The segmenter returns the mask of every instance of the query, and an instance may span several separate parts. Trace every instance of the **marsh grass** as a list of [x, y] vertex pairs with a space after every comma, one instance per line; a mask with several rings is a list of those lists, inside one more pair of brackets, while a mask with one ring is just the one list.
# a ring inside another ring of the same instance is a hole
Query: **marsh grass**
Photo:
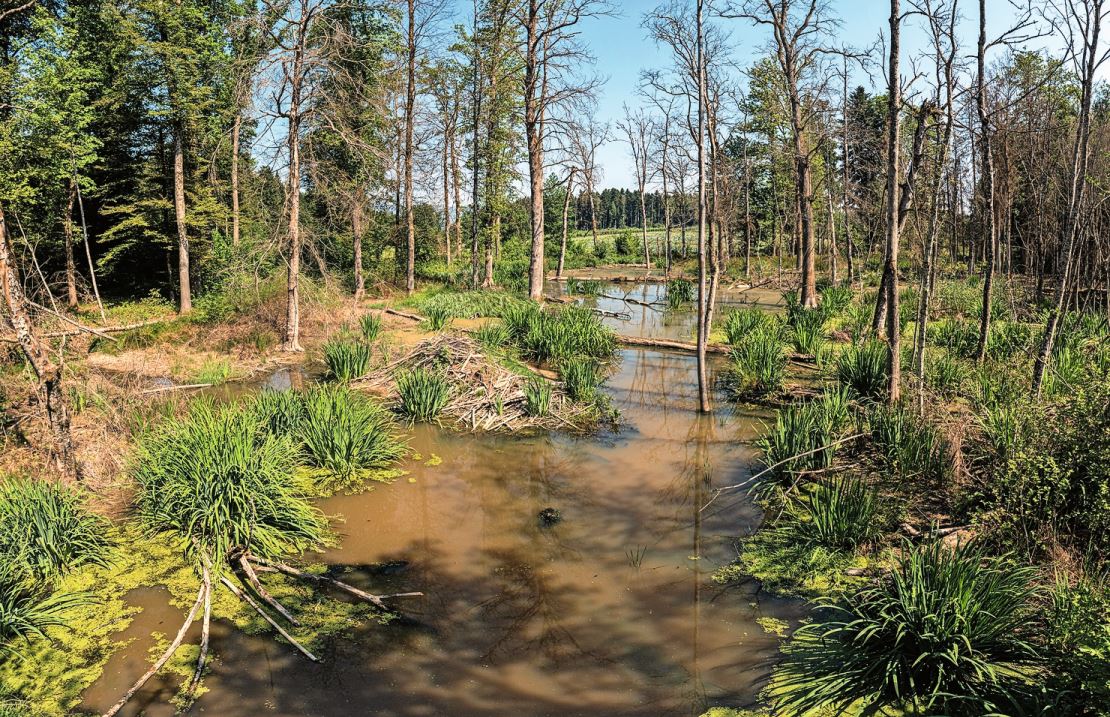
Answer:
[[796, 631], [788, 651], [788, 659], [772, 687], [777, 709], [786, 714], [805, 714], [818, 708], [845, 709], [851, 707], [902, 709], [914, 714], [976, 715], [999, 714], [1017, 701], [1039, 655], [1029, 636], [1036, 623], [1033, 609], [1035, 569], [988, 557], [978, 545], [961, 545], [951, 549], [938, 542], [904, 549], [892, 574], [880, 583], [838, 600], [819, 603], [815, 620]]
[[858, 477], [844, 476], [830, 481], [816, 484], [798, 501], [799, 505], [792, 510], [785, 526], [791, 540], [800, 545], [840, 551], [852, 551], [876, 539], [881, 533], [879, 523], [877, 490]]
[[137, 514], [150, 531], [171, 535], [193, 556], [200, 550], [221, 564], [231, 548], [242, 547], [262, 557], [277, 557], [322, 545], [328, 535], [326, 518], [307, 500], [308, 487], [294, 477], [297, 449], [291, 439], [262, 431], [255, 415], [238, 405], [218, 406], [209, 400], [197, 400], [184, 417], [167, 419], [138, 443], [133, 473], [139, 486]]
[[882, 342], [871, 340], [847, 346], [837, 357], [836, 374], [839, 381], [851, 389], [859, 398], [875, 400], [882, 397], [887, 387], [887, 359], [888, 349]]
[[559, 372], [567, 395], [573, 400], [583, 402], [589, 402], [597, 399], [597, 390], [601, 382], [601, 370], [597, 361], [588, 357], [573, 357], [563, 360], [559, 365]]
[[732, 369], [735, 380], [734, 390], [739, 396], [763, 395], [781, 390], [784, 387], [787, 359], [778, 331], [763, 326], [747, 334], [732, 350]]
[[742, 308], [731, 311], [726, 315], [723, 327], [728, 343], [733, 346], [738, 346], [750, 335], [758, 330], [769, 330], [779, 321], [770, 315], [755, 308]]
[[477, 341], [484, 347], [489, 350], [500, 350], [505, 348], [511, 340], [511, 335], [507, 327], [500, 323], [490, 323], [480, 327], [475, 331], [474, 335]]
[[683, 278], [675, 278], [669, 280], [666, 285], [666, 299], [668, 308], [672, 309], [676, 309], [680, 307], [685, 303], [693, 301], [696, 295], [696, 286], [690, 281]]
[[902, 406], [892, 406], [875, 405], [867, 416], [867, 420], [873, 445], [883, 461], [884, 466], [889, 473], [904, 478], [918, 478], [938, 485], [951, 473], [951, 465], [944, 442], [936, 428], [910, 412]]
[[431, 422], [436, 420], [450, 399], [452, 386], [443, 374], [424, 368], [418, 368], [400, 373], [397, 379], [397, 386], [400, 398], [400, 411], [415, 422]]
[[530, 416], [537, 417], [545, 416], [549, 413], [552, 396], [552, 387], [542, 376], [532, 376], [525, 384], [524, 389], [526, 413]]
[[425, 320], [423, 323], [424, 328], [432, 332], [440, 332], [448, 328], [451, 322], [452, 316], [450, 312], [447, 308], [438, 306], [431, 306], [425, 310]]
[[368, 343], [374, 342], [381, 334], [383, 323], [381, 315], [377, 313], [367, 313], [362, 316], [359, 321], [361, 333], [363, 340]]
[[512, 310], [504, 318], [504, 323], [513, 341], [527, 358], [540, 362], [558, 362], [571, 357], [582, 356], [598, 359], [610, 358], [615, 354], [617, 346], [614, 332], [603, 325], [597, 315], [583, 307], [567, 306], [554, 313], [545, 312], [537, 307], [531, 306]]
[[326, 487], [350, 487], [371, 471], [390, 467], [405, 454], [406, 449], [390, 413], [380, 402], [342, 386], [318, 386], [303, 394], [303, 415], [296, 432], [301, 441], [300, 454], [303, 462], [323, 474]]
[[324, 358], [329, 376], [336, 380], [346, 382], [365, 375], [369, 367], [372, 351], [370, 346], [361, 342], [342, 339], [333, 339], [324, 344], [323, 348]]
[[757, 444], [763, 452], [762, 462], [770, 469], [768, 477], [756, 490], [765, 493], [790, 484], [799, 472], [823, 469], [832, 465], [837, 453], [837, 446], [831, 446], [848, 421], [850, 410], [847, 395], [841, 391], [833, 391], [817, 400], [787, 406], [778, 412], [774, 425], [758, 439]]

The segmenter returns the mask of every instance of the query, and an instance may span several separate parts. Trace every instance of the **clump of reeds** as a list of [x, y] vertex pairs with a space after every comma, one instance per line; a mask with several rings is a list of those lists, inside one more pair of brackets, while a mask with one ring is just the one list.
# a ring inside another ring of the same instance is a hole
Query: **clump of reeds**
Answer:
[[307, 465], [325, 472], [340, 484], [349, 484], [369, 471], [388, 467], [404, 455], [405, 449], [389, 412], [380, 402], [344, 387], [332, 386], [319, 386], [303, 394], [303, 417], [296, 431], [301, 440], [301, 457]]
[[444, 375], [425, 368], [416, 368], [402, 373], [398, 376], [397, 385], [400, 398], [400, 410], [412, 420], [418, 422], [431, 422], [436, 420], [450, 399], [451, 385]]
[[879, 341], [871, 340], [856, 343], [846, 347], [837, 357], [836, 374], [839, 381], [850, 389], [859, 397], [865, 399], [876, 399], [881, 397], [887, 388], [887, 372], [888, 350], [886, 345]]
[[360, 327], [363, 339], [367, 342], [371, 343], [376, 340], [381, 333], [383, 324], [381, 315], [376, 313], [366, 313], [360, 319]]
[[371, 356], [371, 347], [364, 343], [340, 338], [331, 340], [324, 344], [323, 349], [325, 362], [327, 366], [329, 376], [340, 381], [349, 381], [365, 375], [369, 367]]
[[594, 400], [602, 378], [600, 367], [597, 361], [588, 357], [577, 356], [565, 359], [559, 364], [559, 371], [566, 393], [572, 400], [586, 402]]
[[731, 355], [736, 392], [741, 395], [761, 395], [781, 390], [784, 384], [787, 359], [779, 333], [773, 328], [761, 327], [748, 334], [734, 345]]
[[544, 416], [549, 413], [552, 396], [552, 387], [543, 377], [534, 376], [529, 378], [524, 387], [525, 403], [526, 414], [533, 417]]

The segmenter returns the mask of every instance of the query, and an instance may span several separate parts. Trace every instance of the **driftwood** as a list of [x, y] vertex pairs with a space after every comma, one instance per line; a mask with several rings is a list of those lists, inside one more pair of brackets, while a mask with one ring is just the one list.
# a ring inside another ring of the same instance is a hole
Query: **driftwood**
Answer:
[[123, 707], [146, 683], [154, 675], [167, 663], [182, 642], [188, 630], [194, 621], [197, 613], [205, 599], [206, 589], [203, 584], [198, 593], [197, 598], [175, 638], [167, 649], [148, 671], [129, 689], [122, 698], [104, 713], [102, 717], [114, 717]]
[[381, 310], [383, 313], [403, 318], [417, 322], [421, 322], [425, 321], [425, 318], [416, 314], [406, 312], [391, 308], [386, 307]]
[[303, 571], [283, 563], [269, 561], [251, 556], [252, 560], [260, 565], [270, 568], [278, 572], [297, 578], [326, 584], [342, 590], [385, 611], [390, 610], [384, 602], [382, 598], [411, 597], [423, 596], [423, 592], [416, 592], [400, 593], [382, 596], [369, 593], [346, 583], [326, 576]]
[[251, 607], [285, 639], [309, 659], [314, 662], [319, 662], [318, 658], [310, 652], [296, 640], [267, 613], [245, 592], [241, 590], [226, 577], [221, 576], [221, 582], [237, 597], [244, 601]]
[[189, 699], [194, 695], [202, 677], [206, 662], [209, 647], [211, 614], [211, 592], [212, 588], [211, 577], [206, 560], [202, 568], [202, 577], [204, 593], [204, 599], [201, 640], [197, 664], [195, 671], [186, 692]]
[[266, 590], [259, 580], [245, 554], [241, 554], [237, 561], [249, 583], [261, 599], [270, 606], [290, 623], [295, 626], [299, 626], [300, 624], [291, 613]]
[[181, 390], [196, 389], [210, 387], [215, 384], [210, 383], [198, 383], [194, 384], [189, 384], [166, 386], [147, 389], [140, 392], [142, 394], [151, 394]]
[[952, 526], [925, 530], [921, 530], [908, 523], [902, 523], [900, 527], [910, 538], [918, 539], [925, 538], [937, 538], [946, 536], [968, 528], [968, 525]]

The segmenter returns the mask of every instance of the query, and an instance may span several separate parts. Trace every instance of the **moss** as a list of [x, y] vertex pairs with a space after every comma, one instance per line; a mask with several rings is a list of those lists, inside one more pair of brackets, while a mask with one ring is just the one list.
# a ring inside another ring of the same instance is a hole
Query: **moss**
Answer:
[[713, 577], [716, 582], [723, 584], [747, 577], [754, 577], [762, 582], [764, 588], [776, 594], [814, 597], [827, 595], [863, 585], [866, 581], [865, 577], [845, 573], [851, 569], [853, 573], [862, 572], [872, 567], [873, 557], [794, 545], [785, 540], [772, 529], [763, 529], [740, 543], [739, 553], [736, 561], [716, 571]]
[[755, 620], [765, 632], [781, 637], [785, 636], [786, 632], [789, 628], [789, 624], [785, 621], [769, 616], [761, 616]]

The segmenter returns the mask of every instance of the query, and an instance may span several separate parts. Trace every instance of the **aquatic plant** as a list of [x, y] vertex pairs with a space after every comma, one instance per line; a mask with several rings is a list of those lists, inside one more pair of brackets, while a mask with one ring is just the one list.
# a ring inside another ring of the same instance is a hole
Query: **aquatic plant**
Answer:
[[400, 410], [412, 420], [419, 422], [430, 422], [435, 420], [449, 401], [451, 393], [451, 385], [443, 374], [424, 368], [418, 368], [400, 373], [397, 379], [397, 385], [400, 398]]
[[944, 397], [951, 397], [957, 394], [967, 376], [968, 372], [963, 364], [957, 359], [945, 352], [932, 361], [928, 363], [926, 373], [928, 385]]
[[588, 357], [572, 357], [563, 360], [559, 365], [559, 371], [566, 393], [572, 400], [585, 402], [595, 400], [602, 377], [600, 367], [597, 361]]
[[298, 430], [301, 441], [300, 452], [302, 460], [310, 466], [323, 471], [342, 483], [349, 483], [367, 471], [388, 467], [404, 455], [405, 447], [397, 434], [397, 430], [388, 410], [378, 401], [341, 386], [318, 386], [304, 394], [304, 417]]
[[109, 523], [86, 508], [84, 495], [77, 489], [39, 479], [6, 479], [0, 486], [0, 561], [10, 574], [37, 583], [50, 582], [83, 565], [105, 565], [107, 560]]
[[411, 302], [414, 307], [422, 311], [425, 315], [438, 311], [446, 312], [451, 318], [501, 317], [507, 311], [530, 303], [507, 292], [488, 290], [471, 290], [469, 291], [444, 291], [419, 298]]
[[612, 357], [616, 350], [616, 339], [613, 331], [603, 325], [595, 313], [583, 307], [567, 306], [554, 313], [548, 313], [537, 309], [532, 312], [515, 313], [505, 319], [505, 323], [524, 355], [538, 362], [556, 361], [575, 356], [584, 356], [599, 359]]
[[219, 563], [233, 547], [244, 547], [262, 556], [276, 556], [321, 544], [326, 536], [326, 522], [322, 514], [306, 500], [305, 486], [292, 477], [297, 450], [292, 440], [259, 431], [259, 424], [252, 414], [239, 405], [218, 406], [207, 400], [194, 401], [186, 417], [169, 419], [139, 442], [134, 474], [140, 489], [137, 508], [140, 518], [153, 531], [174, 535], [191, 555], [202, 552]]
[[511, 340], [511, 335], [507, 327], [500, 323], [490, 323], [482, 326], [475, 331], [474, 336], [477, 341], [488, 350], [495, 350], [502, 349], [508, 345]]
[[838, 286], [830, 285], [820, 290], [820, 297], [819, 310], [826, 321], [843, 313], [852, 304], [852, 290], [850, 286]]
[[367, 343], [371, 343], [376, 340], [381, 333], [383, 323], [381, 314], [375, 313], [366, 313], [360, 319], [360, 326], [362, 337]]
[[825, 338], [820, 325], [796, 325], [790, 330], [794, 347], [799, 353], [816, 358], [825, 353]]
[[818, 400], [788, 406], [779, 411], [774, 425], [758, 439], [757, 444], [764, 453], [762, 460], [768, 471], [768, 478], [762, 482], [759, 490], [763, 492], [790, 482], [798, 472], [826, 468], [832, 465], [837, 450], [833, 444], [848, 418], [849, 411], [846, 396], [840, 392], [832, 392]]
[[450, 313], [445, 307], [436, 306], [432, 306], [425, 309], [425, 320], [422, 325], [428, 330], [434, 332], [438, 332], [442, 331], [448, 327], [451, 321], [452, 317]]
[[881, 456], [888, 471], [903, 478], [912, 476], [939, 483], [950, 473], [951, 465], [944, 443], [937, 429], [900, 406], [875, 405], [867, 416], [872, 443]]
[[364, 343], [340, 339], [333, 339], [325, 343], [323, 347], [324, 358], [327, 366], [329, 376], [340, 381], [349, 381], [362, 376], [368, 371], [371, 355], [371, 347]]
[[530, 416], [538, 417], [547, 415], [550, 409], [552, 394], [552, 387], [543, 377], [533, 376], [525, 383], [524, 390], [526, 413]]
[[768, 328], [776, 320], [771, 315], [754, 308], [743, 308], [730, 311], [725, 317], [723, 326], [729, 345], [737, 346], [751, 334], [760, 329]]
[[275, 435], [294, 437], [305, 418], [305, 408], [304, 393], [292, 390], [281, 391], [270, 389], [265, 389], [255, 396], [253, 400], [248, 402], [245, 410], [249, 411], [259, 423], [261, 429]]
[[845, 476], [828, 482], [817, 483], [799, 502], [801, 506], [795, 509], [787, 523], [792, 539], [799, 544], [810, 547], [817, 546], [833, 550], [850, 551], [876, 538], [881, 532], [877, 521], [878, 505], [878, 491], [859, 477]]
[[887, 386], [887, 370], [888, 350], [886, 344], [872, 340], [853, 344], [845, 348], [837, 357], [836, 374], [839, 381], [853, 390], [858, 397], [865, 399], [877, 399], [885, 393]]
[[[12, 566], [0, 562], [0, 661], [9, 657], [17, 658], [20, 653], [19, 645], [28, 645], [34, 638], [46, 637], [45, 630], [51, 627], [66, 627], [66, 613], [72, 608], [88, 604], [88, 596], [78, 593], [56, 592], [50, 593], [29, 583], [14, 571]], [[24, 714], [19, 711], [11, 714]]]
[[696, 286], [690, 281], [683, 278], [675, 278], [669, 280], [666, 285], [666, 298], [668, 307], [672, 309], [678, 308], [683, 304], [694, 300], [696, 293]]
[[734, 347], [731, 354], [733, 372], [736, 378], [735, 387], [736, 392], [741, 395], [759, 395], [781, 390], [784, 384], [787, 361], [783, 346], [777, 331], [765, 327], [757, 329], [748, 335]]
[[570, 278], [567, 282], [567, 293], [571, 295], [582, 296], [597, 296], [603, 293], [604, 283], [598, 280], [580, 279]]
[[835, 601], [820, 603], [815, 620], [796, 631], [787, 649], [788, 657], [773, 688], [777, 709], [786, 714], [805, 714], [817, 708], [845, 709], [852, 706], [877, 710], [886, 707], [926, 714], [969, 715], [997, 714], [1010, 705], [1022, 691], [1029, 666], [1038, 662], [1038, 652], [1030, 638], [1035, 622], [1033, 609], [1035, 569], [988, 557], [980, 546], [968, 544], [949, 549], [938, 541], [920, 546], [906, 546], [893, 573], [877, 585]]

